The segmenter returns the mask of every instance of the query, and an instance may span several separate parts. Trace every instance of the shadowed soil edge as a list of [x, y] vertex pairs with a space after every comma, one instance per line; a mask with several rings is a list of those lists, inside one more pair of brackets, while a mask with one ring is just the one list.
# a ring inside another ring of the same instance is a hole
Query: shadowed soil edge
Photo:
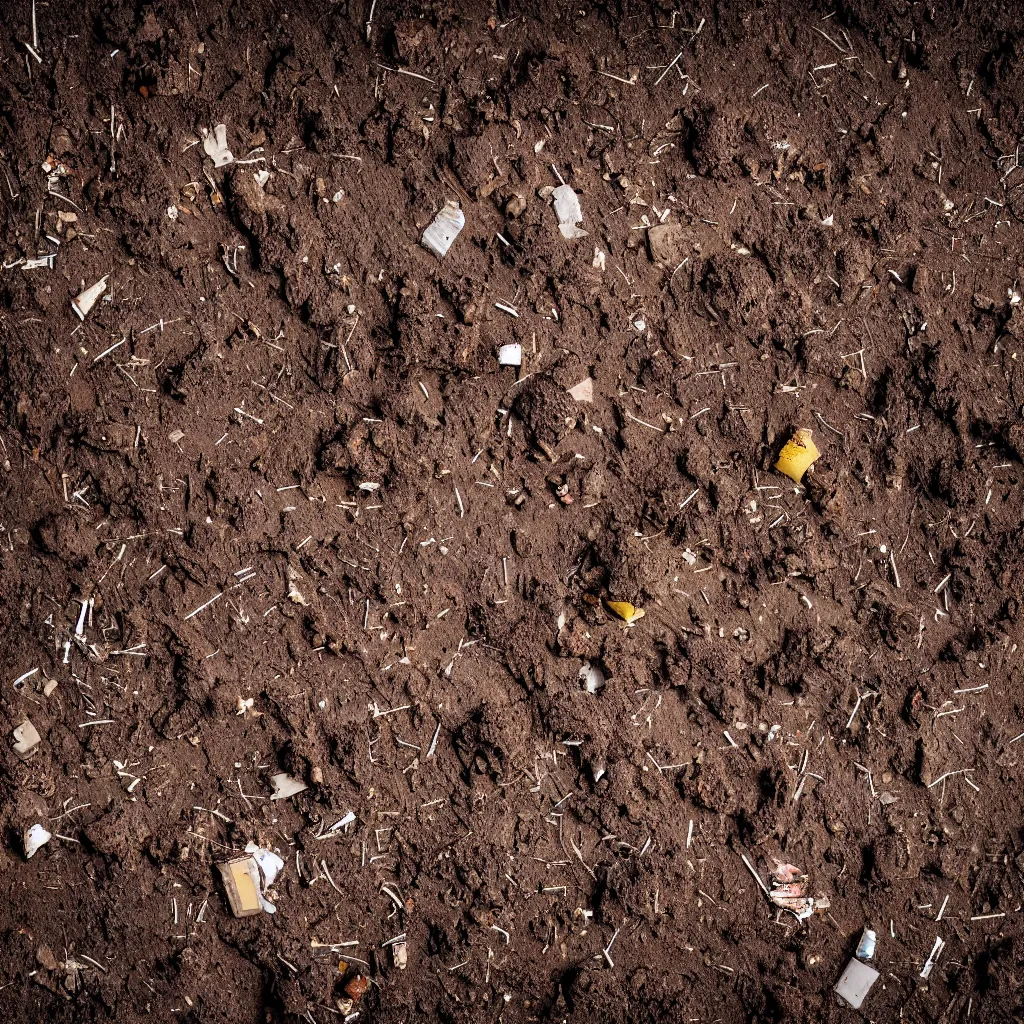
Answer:
[[[0, 32], [0, 1017], [5, 1022], [512, 1022], [854, 1021], [832, 992], [866, 925], [879, 936], [866, 1019], [911, 1022], [1005, 1021], [1024, 1014], [1021, 632], [1024, 363], [1024, 38], [1018, 6], [885, 3], [530, 4], [59, 2], [8, 2]], [[277, 912], [234, 917], [216, 866], [255, 843], [284, 863], [265, 895]], [[797, 865], [819, 907], [806, 921], [776, 909], [761, 890], [777, 860]], [[821, 455], [799, 484], [774, 469], [784, 443], [808, 428]], [[450, 200], [466, 224], [441, 260], [419, 243], [424, 229]], [[564, 182], [578, 195], [584, 233], [560, 232], [552, 192]], [[284, 773], [306, 788], [276, 801], [271, 777]], [[51, 838], [27, 859], [24, 832], [38, 823]], [[499, 348], [520, 345], [522, 367], [499, 365]], [[608, 606], [618, 600], [645, 612], [627, 623]], [[103, 278], [95, 305], [71, 300]]]

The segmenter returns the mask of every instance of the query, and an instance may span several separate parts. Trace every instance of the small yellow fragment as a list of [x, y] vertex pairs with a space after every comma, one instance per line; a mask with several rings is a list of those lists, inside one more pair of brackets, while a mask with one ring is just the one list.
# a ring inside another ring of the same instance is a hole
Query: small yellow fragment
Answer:
[[812, 431], [804, 427], [795, 431], [792, 437], [782, 449], [774, 468], [792, 479], [795, 483], [800, 483], [807, 469], [819, 458], [820, 454], [815, 445], [812, 438]]
[[613, 601], [606, 601], [607, 607], [617, 616], [628, 624], [631, 624], [643, 617], [646, 613], [643, 609], [637, 608], [629, 602]]

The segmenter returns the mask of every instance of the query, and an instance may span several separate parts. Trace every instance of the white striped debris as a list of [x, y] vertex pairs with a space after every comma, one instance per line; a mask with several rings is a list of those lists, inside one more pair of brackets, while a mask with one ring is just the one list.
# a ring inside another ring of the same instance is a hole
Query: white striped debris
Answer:
[[205, 133], [203, 144], [204, 151], [212, 160], [216, 168], [228, 165], [234, 162], [234, 157], [227, 144], [227, 130], [225, 124], [219, 124], [214, 126], [212, 130]]
[[465, 216], [458, 203], [450, 199], [434, 218], [430, 225], [425, 229], [421, 239], [421, 244], [439, 259], [444, 257], [465, 225]]
[[552, 194], [554, 202], [554, 208], [559, 224], [559, 229], [564, 238], [568, 240], [576, 238], [586, 237], [589, 233], [577, 226], [582, 222], [583, 216], [578, 195], [570, 185], [562, 184], [555, 188]]
[[72, 302], [72, 307], [80, 320], [84, 321], [86, 317], [107, 287], [107, 281], [109, 274], [105, 276], [81, 292]]

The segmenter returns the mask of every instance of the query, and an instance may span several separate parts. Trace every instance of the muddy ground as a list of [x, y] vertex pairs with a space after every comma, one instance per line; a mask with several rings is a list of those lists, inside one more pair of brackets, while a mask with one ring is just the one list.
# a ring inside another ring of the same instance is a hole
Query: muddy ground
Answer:
[[[831, 992], [866, 925], [878, 931], [878, 980], [862, 1011], [876, 1021], [1004, 1021], [1024, 1014], [1021, 638], [1024, 282], [1024, 42], [1015, 5], [838, 4], [578, 5], [330, 3], [42, 3], [17, 0], [0, 30], [0, 540], [0, 727], [0, 1014], [5, 1022], [792, 1021], [856, 1020]], [[252, 842], [280, 853], [285, 866], [268, 893], [277, 913], [234, 918], [216, 867]], [[771, 906], [741, 857], [767, 882], [774, 858], [798, 864], [825, 905], [804, 922]], [[772, 467], [795, 428], [810, 428], [821, 456], [799, 486]], [[418, 242], [446, 201], [461, 205], [466, 226], [442, 260]], [[586, 235], [564, 239], [551, 200], [562, 180], [578, 192]], [[233, 161], [215, 167], [204, 133], [222, 123]], [[71, 299], [102, 277], [107, 286], [83, 321]], [[28, 718], [41, 742], [22, 759], [10, 734]], [[23, 831], [39, 822], [53, 838], [26, 860]], [[277, 772], [307, 785], [296, 797], [270, 801]], [[500, 346], [521, 344], [522, 368], [499, 366]], [[646, 613], [626, 625], [607, 602], [628, 601]], [[937, 937], [946, 941], [926, 981], [919, 977]]]

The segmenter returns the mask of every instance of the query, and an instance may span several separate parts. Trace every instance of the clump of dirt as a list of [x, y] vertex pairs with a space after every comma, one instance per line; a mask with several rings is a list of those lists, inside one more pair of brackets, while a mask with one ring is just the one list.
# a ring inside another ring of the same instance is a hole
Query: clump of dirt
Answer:
[[[523, 1021], [838, 1021], [835, 986], [866, 925], [878, 931], [871, 1020], [1003, 1020], [1018, 1014], [1024, 844], [1019, 759], [1024, 450], [1023, 53], [1017, 24], [997, 6], [841, 4], [837, 11], [741, 3], [705, 10], [388, 4], [20, 4], [0, 31], [0, 591], [3, 595], [0, 791], [0, 989], [5, 1021]], [[234, 918], [217, 864], [277, 853], [277, 875], [251, 865], [274, 911]], [[777, 860], [796, 865], [818, 910], [805, 921], [776, 909], [762, 891]], [[822, 454], [798, 485], [773, 469], [781, 446], [804, 427]], [[441, 261], [421, 245], [423, 230], [452, 201], [466, 224]], [[584, 236], [562, 237], [552, 195], [564, 183], [579, 196]], [[81, 318], [70, 301], [102, 279], [99, 301]], [[37, 824], [50, 838], [27, 859], [24, 833]], [[517, 344], [523, 366], [500, 366], [499, 351]], [[937, 936], [946, 942], [926, 979], [920, 976]], [[283, 773], [296, 795], [273, 800]]]

